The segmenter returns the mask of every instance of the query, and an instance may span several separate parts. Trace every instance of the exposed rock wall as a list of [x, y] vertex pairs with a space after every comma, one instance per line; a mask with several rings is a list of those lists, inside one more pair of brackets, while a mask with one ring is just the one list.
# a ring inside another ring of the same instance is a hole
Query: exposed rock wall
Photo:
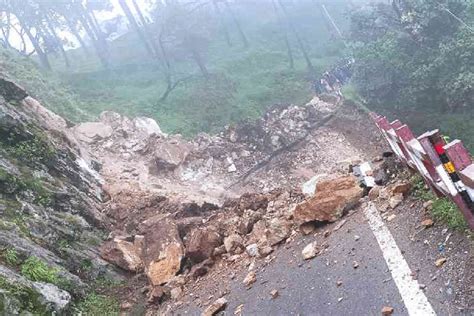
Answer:
[[[102, 214], [100, 206], [107, 197], [101, 187], [101, 179], [97, 171], [92, 169], [94, 163], [67, 128], [68, 122], [41, 106], [37, 101], [27, 95], [24, 89], [4, 77], [0, 82], [0, 224], [0, 284], [3, 289], [0, 298], [4, 304], [0, 304], [4, 309], [1, 314], [14, 314], [19, 311], [31, 308], [24, 302], [26, 297], [15, 297], [21, 293], [30, 293], [30, 299], [38, 303], [44, 311], [64, 311], [69, 308], [72, 298], [79, 298], [84, 294], [91, 280], [100, 276], [115, 276], [108, 264], [97, 256], [97, 246], [102, 243], [103, 229], [106, 220]], [[44, 266], [43, 274], [34, 271]], [[14, 291], [13, 288], [21, 288], [23, 291]], [[36, 264], [27, 266], [28, 261]]]

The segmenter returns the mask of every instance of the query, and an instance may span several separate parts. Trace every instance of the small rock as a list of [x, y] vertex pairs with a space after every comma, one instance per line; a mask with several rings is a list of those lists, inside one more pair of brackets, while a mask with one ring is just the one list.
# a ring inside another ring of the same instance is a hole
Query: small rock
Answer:
[[279, 294], [278, 290], [274, 289], [271, 291], [270, 290], [270, 294], [273, 300], [274, 299], [276, 298], [280, 295]]
[[445, 257], [439, 259], [438, 258], [435, 262], [436, 267], [441, 267], [447, 260], [447, 258], [443, 258]]
[[170, 293], [171, 297], [173, 300], [177, 300], [181, 295], [183, 291], [181, 287], [177, 287], [172, 289], [171, 289]]
[[330, 231], [326, 230], [325, 232], [324, 230], [323, 237], [327, 238], [330, 234]]
[[315, 241], [305, 246], [305, 247], [302, 251], [302, 255], [305, 260], [307, 260], [315, 257], [319, 252], [319, 250], [317, 246], [317, 242]]
[[341, 298], [338, 298], [338, 302], [341, 302], [343, 299], [343, 297], [339, 297]]
[[227, 305], [228, 301], [223, 296], [215, 301], [203, 311], [202, 316], [213, 316], [217, 314], [219, 312], [225, 309]]
[[304, 224], [300, 225], [300, 231], [301, 231], [303, 235], [308, 235], [312, 233], [315, 229], [315, 227], [314, 223], [310, 222], [306, 223], [302, 223]]
[[399, 193], [394, 195], [389, 199], [389, 206], [393, 209], [397, 207], [403, 200], [403, 194]]
[[259, 252], [261, 257], [265, 257], [269, 255], [269, 254], [273, 252], [273, 248], [271, 246], [267, 245], [264, 246], [259, 248]]
[[247, 246], [246, 249], [247, 254], [252, 257], [256, 257], [259, 256], [259, 250], [257, 244], [251, 244]]
[[132, 306], [133, 305], [129, 302], [125, 302], [120, 305], [121, 310], [127, 310], [131, 308]]
[[355, 242], [356, 240], [357, 242], [360, 238], [360, 236], [356, 235], [354, 237]]
[[243, 284], [244, 284], [249, 287], [254, 283], [256, 282], [256, 275], [255, 271], [250, 271], [252, 272], [249, 272], [245, 278], [244, 277]]
[[148, 303], [153, 304], [161, 302], [161, 301], [165, 295], [165, 292], [163, 287], [161, 286], [154, 286], [148, 295]]
[[342, 285], [344, 283], [340, 280], [339, 280], [335, 282], [337, 283], [336, 284], [338, 287]]
[[410, 182], [406, 182], [404, 183], [400, 183], [393, 186], [391, 192], [392, 190], [392, 194], [396, 195], [397, 194], [401, 194], [404, 196], [406, 196], [409, 192], [412, 186]]
[[237, 169], [235, 165], [233, 164], [231, 164], [228, 168], [228, 172], [231, 173], [235, 172]]
[[382, 315], [389, 315], [393, 314], [394, 310], [394, 308], [388, 306], [384, 306], [382, 309]]
[[421, 284], [420, 282], [419, 287], [421, 289], [425, 289], [426, 287], [426, 285], [425, 284]]
[[422, 221], [421, 224], [423, 227], [427, 228], [433, 226], [434, 222], [432, 219], [426, 219]]
[[230, 254], [239, 254], [243, 252], [243, 242], [244, 242], [241, 236], [237, 234], [232, 234], [224, 239], [224, 244], [226, 251]]
[[360, 266], [359, 265], [357, 261], [353, 261], [353, 268], [356, 269]]
[[396, 215], [394, 214], [392, 214], [387, 217], [387, 221], [389, 221], [389, 222], [395, 219], [396, 217]]
[[241, 315], [243, 310], [244, 304], [240, 304], [239, 307], [238, 305], [234, 312], [234, 315]]
[[424, 207], [422, 208], [426, 210], [430, 210], [432, 209], [433, 201], [431, 200], [427, 200], [429, 201], [424, 202], [422, 207]]
[[376, 186], [372, 188], [371, 188], [368, 194], [369, 199], [373, 201], [374, 200], [375, 200], [379, 197], [380, 193], [380, 186]]

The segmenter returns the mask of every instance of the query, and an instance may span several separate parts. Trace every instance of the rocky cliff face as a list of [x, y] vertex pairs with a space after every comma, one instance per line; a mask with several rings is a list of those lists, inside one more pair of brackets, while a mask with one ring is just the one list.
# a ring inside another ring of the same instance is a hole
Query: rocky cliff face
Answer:
[[109, 269], [107, 263], [97, 257], [97, 247], [106, 233], [102, 228], [106, 220], [101, 213], [99, 206], [107, 197], [101, 189], [101, 178], [92, 166], [98, 167], [82, 149], [67, 128], [68, 124], [65, 120], [44, 108], [23, 89], [7, 79], [0, 78], [0, 251], [0, 314], [10, 315], [26, 311], [37, 313], [66, 312], [72, 308], [72, 301], [83, 296], [91, 279], [116, 276]]

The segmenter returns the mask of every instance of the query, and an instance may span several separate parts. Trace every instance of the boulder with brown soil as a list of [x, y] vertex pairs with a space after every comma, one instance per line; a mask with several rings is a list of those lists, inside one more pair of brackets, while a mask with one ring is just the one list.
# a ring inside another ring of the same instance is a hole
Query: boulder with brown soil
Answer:
[[148, 219], [140, 224], [139, 230], [145, 237], [144, 243], [143, 258], [145, 266], [145, 271], [152, 285], [162, 285], [172, 279], [179, 271], [181, 267], [181, 262], [184, 257], [184, 248], [181, 241], [176, 223], [165, 215], [158, 215]]
[[298, 223], [302, 223], [316, 221], [326, 221], [333, 222], [342, 217], [344, 211], [356, 205], [359, 200], [363, 195], [363, 190], [359, 185], [356, 178], [352, 176], [345, 176], [339, 178], [321, 181], [317, 184], [315, 195], [303, 202], [297, 205], [294, 211], [294, 218]]
[[141, 249], [134, 243], [116, 238], [114, 240], [108, 241], [101, 246], [100, 250], [100, 254], [102, 258], [112, 263], [125, 270], [135, 272], [140, 272], [143, 268], [143, 263], [141, 257]]
[[191, 232], [186, 240], [185, 244], [186, 248], [186, 256], [194, 263], [198, 263], [207, 259], [213, 254], [215, 248], [220, 246], [223, 242], [222, 237], [216, 230], [211, 227], [205, 228], [197, 228], [192, 231]]

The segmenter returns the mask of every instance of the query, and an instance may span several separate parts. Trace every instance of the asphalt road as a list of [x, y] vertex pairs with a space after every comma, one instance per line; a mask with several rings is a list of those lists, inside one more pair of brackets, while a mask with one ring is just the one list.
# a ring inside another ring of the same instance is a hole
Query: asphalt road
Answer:
[[[394, 279], [398, 277], [388, 267], [379, 244], [363, 210], [359, 210], [346, 218], [345, 224], [325, 238], [322, 233], [326, 230], [332, 231], [337, 223], [321, 227], [318, 235], [299, 236], [288, 244], [280, 246], [274, 253], [275, 259], [266, 266], [256, 266], [257, 280], [249, 290], [242, 282], [248, 271], [241, 271], [225, 286], [228, 305], [222, 315], [234, 315], [234, 311], [242, 304], [241, 315], [380, 315], [384, 306], [392, 307], [394, 311], [393, 315], [409, 315], [409, 310], [405, 304], [412, 297], [407, 297], [407, 291], [398, 287]], [[414, 272], [408, 275], [409, 280], [414, 280], [418, 290], [418, 282], [429, 286], [420, 295], [428, 299], [430, 307], [438, 315], [472, 315], [469, 311], [456, 307], [454, 303], [454, 295], [448, 296], [446, 289], [451, 288], [456, 292], [457, 283], [450, 273], [434, 266], [433, 261], [437, 254], [436, 245], [431, 245], [422, 250], [419, 242], [410, 242], [409, 237], [411, 233], [408, 227], [399, 227], [392, 223], [387, 223], [395, 233], [397, 245], [401, 250], [400, 254]], [[329, 247], [312, 260], [302, 260], [301, 251], [308, 243], [316, 240], [321, 245], [326, 243]], [[205, 305], [199, 308], [193, 304], [193, 299], [188, 297], [186, 303], [178, 309], [170, 310], [175, 315], [200, 315]], [[408, 218], [403, 218], [403, 214], [396, 215], [401, 224], [420, 220], [407, 212]], [[210, 295], [204, 291], [193, 293], [194, 297], [206, 298]], [[276, 298], [272, 298], [270, 292], [276, 289], [280, 295]], [[426, 315], [418, 311], [414, 313], [412, 308], [411, 315]], [[221, 284], [221, 280], [210, 280], [217, 284]], [[358, 262], [358, 267], [354, 269], [354, 261]], [[460, 262], [465, 262], [466, 258], [459, 258]], [[412, 231], [419, 228], [413, 226]], [[399, 291], [405, 291], [404, 296]], [[420, 271], [425, 267], [426, 272]], [[433, 274], [439, 277], [432, 278]]]

